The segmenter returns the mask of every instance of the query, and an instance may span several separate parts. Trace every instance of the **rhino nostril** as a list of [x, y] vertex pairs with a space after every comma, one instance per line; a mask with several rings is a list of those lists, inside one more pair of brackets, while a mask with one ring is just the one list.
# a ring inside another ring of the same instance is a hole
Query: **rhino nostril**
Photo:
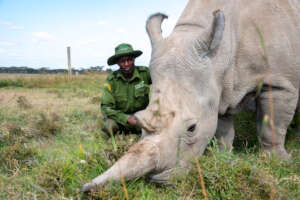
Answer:
[[194, 124], [190, 126], [187, 130], [187, 131], [192, 132], [195, 130], [196, 126], [196, 124]]

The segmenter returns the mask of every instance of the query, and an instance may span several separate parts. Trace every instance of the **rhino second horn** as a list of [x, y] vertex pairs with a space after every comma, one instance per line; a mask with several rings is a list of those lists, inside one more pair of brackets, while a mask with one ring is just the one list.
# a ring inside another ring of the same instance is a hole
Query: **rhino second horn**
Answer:
[[152, 46], [158, 41], [162, 40], [163, 39], [162, 34], [161, 25], [164, 19], [168, 18], [168, 16], [164, 14], [160, 13], [158, 13], [151, 15], [148, 19], [146, 25], [146, 29], [148, 34], [151, 41]]
[[140, 111], [134, 114], [134, 116], [137, 122], [137, 125], [143, 129], [148, 133], [154, 133], [155, 131], [155, 129], [150, 125], [152, 124], [146, 123], [150, 120], [148, 119], [154, 115], [152, 114], [147, 110], [143, 110], [141, 111]]

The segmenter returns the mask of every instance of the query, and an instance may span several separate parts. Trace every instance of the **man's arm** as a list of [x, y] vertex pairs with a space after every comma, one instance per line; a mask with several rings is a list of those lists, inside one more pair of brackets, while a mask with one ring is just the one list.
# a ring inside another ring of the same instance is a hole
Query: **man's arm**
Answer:
[[148, 67], [147, 75], [148, 79], [148, 83], [149, 85], [152, 84], [152, 81], [149, 68]]
[[115, 120], [116, 122], [121, 124], [125, 126], [127, 123], [128, 119], [130, 116], [117, 109], [116, 108], [116, 102], [112, 94], [111, 93], [111, 89], [109, 83], [108, 84], [106, 88], [105, 88], [101, 98], [101, 112], [109, 118]]

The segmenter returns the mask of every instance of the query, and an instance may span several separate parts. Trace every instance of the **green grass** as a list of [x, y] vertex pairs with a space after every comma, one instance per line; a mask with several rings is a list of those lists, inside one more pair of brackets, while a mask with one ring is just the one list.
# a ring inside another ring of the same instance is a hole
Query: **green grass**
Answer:
[[[85, 183], [106, 170], [138, 139], [136, 135], [117, 135], [115, 139], [117, 150], [113, 150], [113, 142], [100, 131], [100, 125], [101, 115], [99, 111], [100, 96], [105, 78], [105, 74], [77, 76], [70, 81], [62, 75], [54, 76], [35, 76], [10, 78], [0, 77], [0, 140], [0, 199], [125, 199], [122, 183], [112, 183], [89, 195], [84, 195], [79, 192], [81, 186]], [[299, 122], [295, 119], [289, 129], [286, 144], [287, 149], [292, 155], [292, 159], [287, 161], [261, 156], [258, 151], [258, 141], [256, 136], [255, 115], [251, 113], [243, 112], [234, 118], [237, 133], [232, 154], [220, 152], [213, 141], [204, 155], [198, 158], [203, 176], [208, 199], [300, 199], [300, 133], [296, 134]], [[148, 182], [145, 177], [125, 182], [130, 199], [173, 199], [204, 199], [200, 183], [197, 167], [195, 163], [187, 176], [174, 177], [172, 186], [156, 185]]]

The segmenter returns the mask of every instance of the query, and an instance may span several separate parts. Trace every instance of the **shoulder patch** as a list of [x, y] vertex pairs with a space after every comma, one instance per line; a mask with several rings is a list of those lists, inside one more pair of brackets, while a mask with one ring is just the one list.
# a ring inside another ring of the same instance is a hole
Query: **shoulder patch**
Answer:
[[108, 91], [111, 92], [111, 85], [108, 83], [104, 83], [105, 89], [106, 87]]

